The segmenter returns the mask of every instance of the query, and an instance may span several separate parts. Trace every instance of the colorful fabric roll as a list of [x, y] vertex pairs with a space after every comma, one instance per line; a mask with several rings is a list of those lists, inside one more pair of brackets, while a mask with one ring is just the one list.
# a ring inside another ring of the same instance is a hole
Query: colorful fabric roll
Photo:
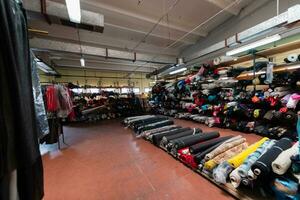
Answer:
[[297, 142], [290, 148], [280, 153], [278, 157], [272, 162], [272, 166], [273, 172], [279, 175], [281, 175], [285, 174], [291, 165], [291, 157], [297, 155], [299, 152], [298, 145], [299, 143]]
[[241, 137], [242, 136], [237, 136], [235, 137], [230, 139], [226, 141], [217, 148], [216, 149], [209, 153], [205, 156], [205, 160], [210, 160], [220, 154], [232, 148], [233, 147], [234, 147], [243, 143], [247, 140], [246, 139]]
[[193, 145], [190, 147], [189, 148], [190, 153], [195, 154], [196, 154], [205, 150], [219, 143], [224, 142], [229, 139], [233, 137], [234, 136], [224, 136], [226, 137], [221, 137], [214, 139], [208, 141], [202, 142], [198, 144]]
[[211, 152], [221, 145], [223, 143], [217, 143], [217, 144], [207, 149], [202, 151], [203, 152], [199, 152], [199, 153], [194, 155], [194, 161], [199, 165], [203, 160], [204, 162], [204, 159], [206, 155], [207, 154]]
[[280, 153], [286, 150], [292, 146], [292, 141], [288, 138], [282, 138], [256, 161], [251, 167], [252, 170], [257, 177], [267, 177], [270, 173], [272, 169], [271, 165], [273, 161], [277, 158]]
[[226, 180], [228, 176], [233, 169], [233, 168], [229, 163], [225, 161], [226, 162], [223, 162], [219, 165], [213, 170], [213, 177], [215, 181], [219, 183], [224, 184], [226, 183]]
[[253, 144], [246, 149], [244, 151], [228, 160], [228, 162], [232, 167], [236, 168], [240, 166], [247, 158], [250, 154], [257, 150], [259, 146], [260, 146], [269, 138], [265, 137], [263, 138], [257, 142]]
[[194, 156], [190, 154], [189, 149], [187, 146], [186, 148], [185, 148], [178, 150], [177, 155], [178, 153], [178, 158], [184, 163], [189, 166], [195, 169], [196, 169], [198, 165], [197, 164], [194, 160]]
[[241, 152], [247, 148], [248, 146], [246, 142], [243, 142], [243, 143], [233, 147], [222, 153], [218, 155], [212, 159], [206, 162], [205, 161], [204, 168], [211, 171], [214, 168], [219, 164], [229, 159], [235, 155]]
[[242, 179], [239, 174], [238, 172], [238, 168], [237, 168], [231, 172], [229, 176], [231, 184], [232, 184], [234, 188], [238, 188], [240, 184]]
[[266, 140], [256, 151], [249, 155], [242, 165], [238, 168], [238, 172], [241, 177], [246, 177], [248, 176], [248, 172], [253, 164], [257, 161], [259, 157], [263, 154], [275, 144], [275, 140]]

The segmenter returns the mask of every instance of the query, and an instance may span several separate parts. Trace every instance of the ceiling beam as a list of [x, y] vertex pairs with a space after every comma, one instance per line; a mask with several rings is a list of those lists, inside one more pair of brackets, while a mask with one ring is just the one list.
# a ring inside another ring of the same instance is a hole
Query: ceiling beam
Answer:
[[222, 9], [226, 8], [229, 5], [235, 1], [238, 3], [236, 4], [231, 6], [230, 8], [226, 9], [227, 12], [231, 14], [236, 16], [237, 15], [238, 15], [241, 9], [239, 5], [238, 5], [241, 0], [204, 0], [206, 1], [213, 4], [218, 7]]

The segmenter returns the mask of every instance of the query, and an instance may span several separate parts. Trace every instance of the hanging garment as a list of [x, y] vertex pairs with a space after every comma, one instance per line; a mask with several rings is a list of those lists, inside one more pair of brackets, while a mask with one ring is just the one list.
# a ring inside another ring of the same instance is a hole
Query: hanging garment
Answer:
[[265, 137], [263, 138], [257, 142], [253, 144], [246, 149], [244, 151], [228, 160], [228, 162], [232, 167], [236, 168], [240, 166], [247, 158], [250, 154], [257, 150], [267, 139], [269, 138]]
[[235, 137], [230, 139], [226, 141], [216, 149], [213, 151], [209, 153], [205, 156], [205, 160], [210, 160], [212, 159], [218, 155], [232, 148], [245, 142], [246, 142], [246, 139], [241, 137], [242, 136], [237, 136]]
[[231, 158], [235, 155], [239, 154], [240, 153], [248, 147], [248, 144], [245, 142], [243, 142], [243, 143], [233, 147], [220, 154], [219, 154], [212, 159], [206, 162], [205, 161], [204, 167], [206, 170], [211, 171], [218, 165], [223, 162], [226, 161]]
[[[43, 177], [42, 162], [38, 162], [40, 155], [37, 130], [32, 86], [31, 67], [29, 52], [29, 46], [27, 34], [27, 25], [25, 12], [20, 1], [4, 0], [0, 0], [0, 57], [0, 83], [3, 87], [0, 88], [0, 163], [0, 181], [14, 170], [17, 169], [17, 188], [20, 200], [38, 200], [43, 198]], [[33, 181], [26, 173], [30, 171], [30, 177], [36, 177]], [[0, 197], [2, 198], [2, 191], [0, 191]], [[22, 190], [26, 187], [26, 191]]]
[[272, 162], [272, 166], [273, 172], [279, 175], [281, 175], [285, 174], [291, 165], [291, 157], [296, 155], [299, 154], [299, 143], [297, 142], [290, 148], [280, 153], [278, 157]]
[[288, 138], [282, 138], [256, 161], [251, 167], [252, 170], [257, 177], [267, 177], [270, 173], [272, 171], [271, 164], [278, 156], [279, 154], [285, 150], [286, 150], [292, 146], [292, 141]]
[[257, 161], [259, 157], [263, 154], [275, 144], [275, 140], [267, 140], [254, 152], [248, 156], [246, 160], [240, 166], [237, 171], [241, 177], [246, 177], [248, 176], [248, 172], [253, 164]]
[[205, 150], [217, 144], [225, 141], [233, 137], [234, 136], [224, 136], [226, 137], [222, 137], [214, 139], [199, 143], [200, 144], [196, 144], [189, 147], [189, 149], [190, 153], [195, 154], [196, 154]]
[[46, 111], [44, 101], [40, 83], [40, 81], [37, 67], [37, 63], [34, 59], [34, 57], [31, 52], [31, 65], [32, 79], [32, 83], [34, 100], [35, 112], [37, 121], [37, 125], [39, 138], [41, 138], [46, 135], [49, 134], [49, 127], [47, 119]]

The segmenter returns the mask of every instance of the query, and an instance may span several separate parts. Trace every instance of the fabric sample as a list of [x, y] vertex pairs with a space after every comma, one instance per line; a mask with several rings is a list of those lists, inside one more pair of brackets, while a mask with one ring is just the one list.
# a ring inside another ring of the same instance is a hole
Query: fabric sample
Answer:
[[233, 137], [234, 136], [224, 136], [226, 137], [221, 137], [214, 139], [208, 141], [202, 142], [198, 144], [193, 145], [189, 147], [189, 151], [193, 154], [196, 154], [213, 146], [217, 144], [225, 141]]
[[297, 142], [290, 148], [280, 153], [278, 157], [272, 162], [272, 166], [273, 172], [279, 175], [281, 175], [285, 174], [291, 165], [291, 157], [297, 155], [299, 152], [299, 143]]
[[246, 149], [244, 151], [228, 160], [228, 163], [231, 164], [232, 167], [236, 168], [240, 166], [247, 158], [250, 154], [257, 150], [257, 148], [263, 144], [269, 138], [265, 137], [263, 138], [257, 142], [253, 144]]
[[256, 175], [259, 177], [265, 177], [269, 175], [272, 169], [271, 167], [271, 163], [277, 158], [279, 154], [285, 150], [286, 150], [292, 146], [292, 141], [288, 138], [282, 138], [256, 161], [251, 167], [251, 168], [255, 175]]

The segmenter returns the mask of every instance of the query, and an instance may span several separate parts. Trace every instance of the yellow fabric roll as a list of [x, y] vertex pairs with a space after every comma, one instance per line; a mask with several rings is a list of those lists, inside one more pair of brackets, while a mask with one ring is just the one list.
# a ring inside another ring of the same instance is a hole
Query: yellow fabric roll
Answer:
[[210, 160], [204, 163], [204, 168], [211, 171], [214, 168], [221, 163], [229, 159], [237, 154], [238, 154], [244, 150], [248, 147], [248, 144], [245, 142], [232, 148], [222, 153]]
[[229, 159], [228, 162], [232, 167], [236, 168], [240, 166], [246, 159], [249, 155], [257, 150], [265, 141], [269, 139], [270, 138], [265, 137], [263, 138], [257, 142], [253, 144], [243, 151], [235, 156]]

